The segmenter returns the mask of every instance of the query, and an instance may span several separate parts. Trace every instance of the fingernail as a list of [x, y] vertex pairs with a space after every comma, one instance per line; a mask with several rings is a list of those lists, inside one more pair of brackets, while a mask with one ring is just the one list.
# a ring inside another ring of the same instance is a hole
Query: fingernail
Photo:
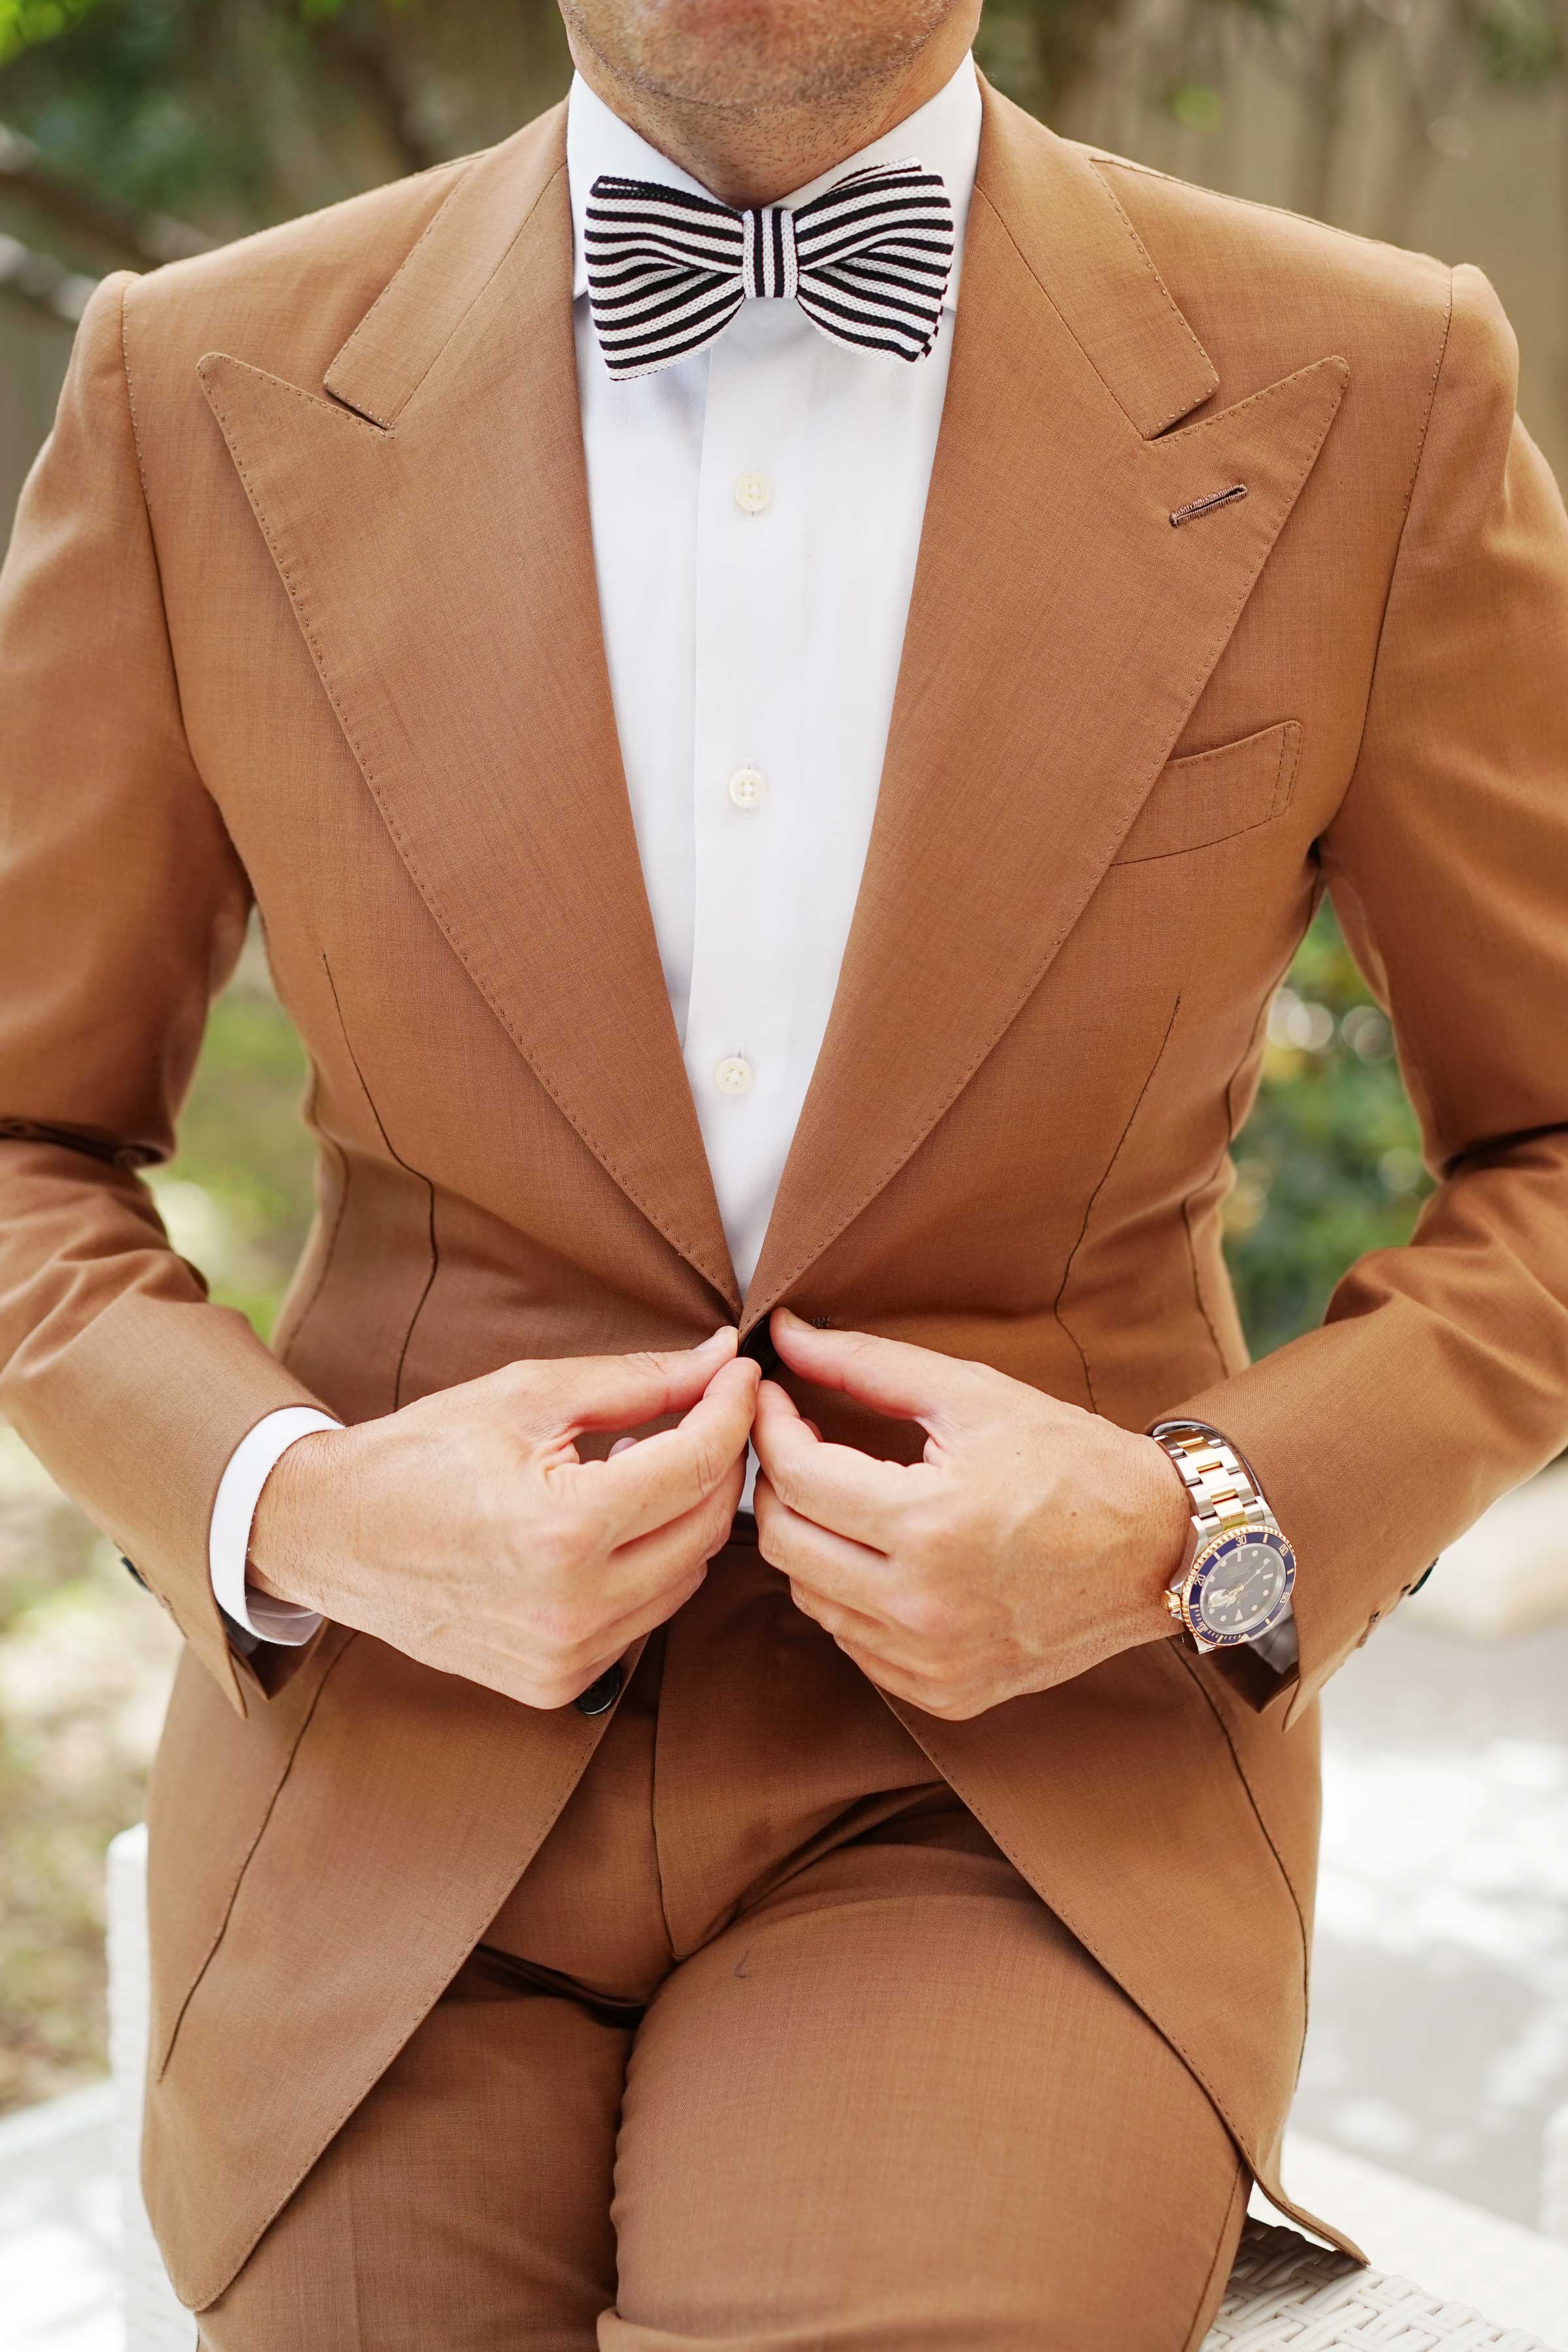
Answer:
[[713, 1348], [729, 1336], [738, 1336], [737, 1328], [731, 1324], [724, 1324], [720, 1327], [705, 1339], [694, 1352], [698, 1352]]
[[781, 1305], [773, 1310], [776, 1315], [791, 1324], [801, 1325], [803, 1320], [795, 1311], [786, 1306]]

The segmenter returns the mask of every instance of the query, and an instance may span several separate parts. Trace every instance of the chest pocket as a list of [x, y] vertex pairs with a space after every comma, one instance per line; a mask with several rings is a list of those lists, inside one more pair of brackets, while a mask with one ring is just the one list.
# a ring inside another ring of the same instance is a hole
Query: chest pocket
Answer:
[[1270, 822], [1288, 806], [1302, 737], [1300, 722], [1288, 720], [1227, 744], [1168, 761], [1125, 837], [1115, 863], [1127, 864], [1177, 855], [1217, 843]]

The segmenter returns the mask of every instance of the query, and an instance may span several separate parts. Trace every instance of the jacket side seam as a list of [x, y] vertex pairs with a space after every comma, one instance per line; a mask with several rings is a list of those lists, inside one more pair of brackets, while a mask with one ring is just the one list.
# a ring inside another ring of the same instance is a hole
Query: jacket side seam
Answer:
[[237, 1866], [223, 1906], [222, 1916], [178, 2009], [161, 2055], [157, 2055], [154, 2081], [162, 2081], [171, 2063], [179, 2033], [191, 2002], [199, 1989], [224, 1938], [247, 1872], [268, 1824], [328, 1681], [357, 1636], [352, 1632], [328, 1664], [284, 1759], [261, 1819]]
[[1096, 1202], [1114, 1170], [1167, 1049], [1179, 1013], [1182, 999], [1178, 991], [1157, 1052], [1141, 1087], [1110, 1158], [1085, 1206], [1079, 1230], [1069, 1249], [1057, 1293], [1052, 1303], [1053, 1318], [1073, 1346], [1081, 1365], [1091, 1410], [1100, 1412], [1090, 1364], [1079, 1339], [1061, 1310], [1075, 1260], [1087, 1234]]
[[[314, 1280], [289, 1328], [280, 1357], [287, 1362], [323, 1294], [330, 1276], [347, 1211], [352, 1178], [351, 1163], [340, 1146], [316, 1129], [322, 1150], [331, 1153], [338, 1164], [339, 1192], [330, 1226], [324, 1237], [321, 1260]], [[305, 1117], [307, 1128], [312, 1127], [320, 1086], [320, 1073], [312, 1063], [310, 1089]]]
[[322, 963], [343, 1042], [361, 1089], [385, 1149], [396, 1164], [424, 1185], [426, 1192], [429, 1263], [426, 1281], [405, 1328], [394, 1377], [393, 1411], [400, 1409], [405, 1367], [414, 1333], [433, 1288], [439, 1265], [436, 1216], [436, 1188], [431, 1179], [405, 1160], [393, 1144], [368, 1086], [348, 1032], [337, 987], [325, 950]]
[[1309, 1991], [1310, 1938], [1304, 1910], [1279, 1849], [1270, 1831], [1230, 1728], [1192, 1656], [1176, 1642], [1169, 1645], [1176, 1662], [1199, 1692], [1225, 1738], [1247, 1801], [1289, 1893], [1299, 1924], [1302, 1956], [1303, 2012], [1305, 2016]]

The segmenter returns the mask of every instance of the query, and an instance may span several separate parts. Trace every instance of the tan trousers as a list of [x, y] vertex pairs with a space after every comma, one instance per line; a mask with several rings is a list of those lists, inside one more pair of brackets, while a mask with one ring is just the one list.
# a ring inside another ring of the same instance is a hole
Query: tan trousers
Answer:
[[848, 1661], [798, 1612], [754, 1551], [733, 1546], [715, 1562], [704, 1592], [649, 1644], [585, 1777], [473, 1958], [201, 2321], [211, 2352], [1190, 2352], [1207, 2330], [1236, 2251], [1249, 2182], [1231, 2139], [1181, 2061], [1014, 1870]]

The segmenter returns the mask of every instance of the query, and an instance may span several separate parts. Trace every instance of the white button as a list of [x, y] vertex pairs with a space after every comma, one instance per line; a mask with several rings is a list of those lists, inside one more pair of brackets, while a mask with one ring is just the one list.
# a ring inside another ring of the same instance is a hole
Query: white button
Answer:
[[714, 1072], [715, 1082], [721, 1092], [732, 1096], [740, 1096], [749, 1091], [753, 1082], [754, 1073], [750, 1063], [741, 1056], [728, 1056], [719, 1061]]
[[744, 512], [754, 515], [762, 513], [771, 503], [773, 496], [773, 488], [766, 477], [756, 471], [746, 471], [737, 477], [734, 486], [735, 500]]
[[745, 811], [754, 810], [764, 798], [767, 789], [766, 780], [762, 772], [751, 765], [737, 770], [729, 780], [728, 793], [733, 804], [739, 809]]

